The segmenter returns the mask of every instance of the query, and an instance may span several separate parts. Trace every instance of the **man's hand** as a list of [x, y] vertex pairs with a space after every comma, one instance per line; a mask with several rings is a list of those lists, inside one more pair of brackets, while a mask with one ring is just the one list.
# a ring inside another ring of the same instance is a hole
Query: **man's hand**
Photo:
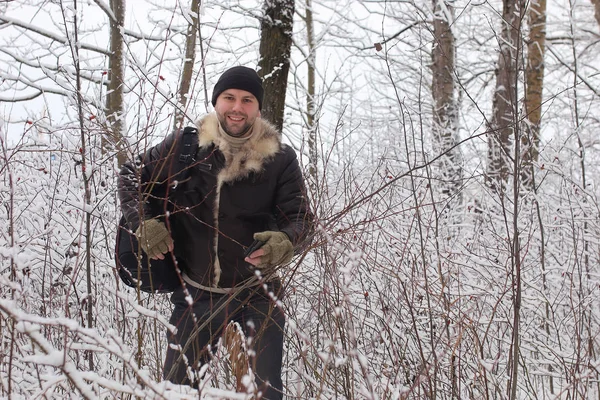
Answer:
[[164, 223], [156, 219], [150, 219], [142, 222], [135, 233], [138, 238], [139, 243], [141, 247], [146, 253], [150, 259], [158, 259], [163, 260], [167, 252], [172, 252], [174, 247], [172, 239]]
[[292, 259], [294, 254], [293, 246], [287, 235], [284, 232], [270, 231], [254, 233], [254, 239], [266, 242], [263, 246], [245, 258], [245, 261], [260, 269], [262, 269], [277, 266], [289, 263]]

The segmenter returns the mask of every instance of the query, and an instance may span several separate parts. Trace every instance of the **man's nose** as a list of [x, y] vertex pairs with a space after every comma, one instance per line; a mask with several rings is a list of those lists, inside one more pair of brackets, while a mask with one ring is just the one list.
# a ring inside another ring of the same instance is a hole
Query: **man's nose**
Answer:
[[232, 109], [234, 111], [239, 111], [243, 110], [242, 104], [243, 104], [241, 100], [235, 100]]

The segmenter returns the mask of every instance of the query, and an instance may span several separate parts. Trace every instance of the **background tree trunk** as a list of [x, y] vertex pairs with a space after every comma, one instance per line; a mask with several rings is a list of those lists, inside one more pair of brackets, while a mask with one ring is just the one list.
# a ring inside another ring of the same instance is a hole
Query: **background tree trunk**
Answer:
[[316, 50], [314, 40], [314, 29], [312, 5], [312, 0], [306, 0], [306, 12], [305, 19], [307, 34], [308, 53], [307, 58], [308, 73], [307, 80], [307, 101], [306, 120], [308, 132], [309, 162], [309, 172], [313, 193], [316, 193], [316, 187], [318, 171], [318, 164], [317, 131], [315, 118], [316, 112], [315, 96]]
[[[434, 142], [437, 146], [435, 154], [443, 154], [438, 163], [437, 174], [441, 181], [440, 187], [444, 202], [448, 199], [447, 205], [442, 212], [445, 217], [452, 215], [452, 210], [462, 203], [462, 197], [460, 189], [462, 182], [462, 162], [460, 150], [456, 147], [457, 127], [457, 106], [455, 96], [454, 72], [455, 68], [455, 40], [451, 27], [454, 22], [454, 11], [450, 3], [443, 0], [433, 0], [434, 17], [433, 22], [432, 65], [433, 128]], [[459, 398], [458, 380], [456, 364], [456, 357], [452, 356], [450, 363], [450, 375], [452, 397]], [[448, 279], [440, 267], [438, 271], [441, 282], [446, 282]], [[444, 303], [450, 316], [450, 301], [446, 296]], [[447, 338], [451, 337], [450, 331], [446, 329]]]
[[107, 135], [102, 137], [102, 146], [103, 152], [108, 152], [111, 145], [116, 149], [117, 162], [119, 167], [126, 161], [125, 145], [123, 132], [125, 131], [124, 110], [123, 85], [125, 74], [124, 44], [121, 30], [124, 26], [125, 14], [125, 0], [110, 0], [110, 6], [115, 19], [110, 18], [110, 50], [108, 74], [108, 78], [109, 82], [107, 90], [106, 103]]
[[600, 28], [600, 0], [591, 0], [591, 1], [594, 6], [595, 10], [594, 14], [595, 18], [598, 23], [598, 24]]
[[290, 56], [292, 40], [293, 20], [295, 5], [294, 0], [265, 0], [264, 7], [264, 16], [261, 22], [261, 30], [259, 74], [262, 78], [265, 91], [262, 113], [262, 117], [274, 124], [278, 129], [282, 131], [288, 73], [290, 65]]
[[446, 153], [440, 163], [440, 173], [442, 181], [442, 192], [447, 196], [452, 196], [460, 186], [461, 173], [461, 159], [459, 149], [455, 148], [457, 131], [456, 116], [456, 109], [454, 77], [455, 61], [455, 49], [454, 38], [451, 28], [453, 21], [453, 9], [451, 5], [443, 0], [433, 0], [434, 14], [433, 24], [434, 38], [432, 52], [432, 75], [433, 117], [433, 125], [434, 139], [438, 145], [438, 153]]
[[519, 57], [522, 52], [520, 36], [524, 8], [522, 0], [504, 0], [503, 7], [501, 36], [498, 38], [500, 50], [496, 70], [496, 87], [493, 98], [493, 104], [492, 119], [489, 127], [488, 140], [488, 154], [487, 177], [488, 183], [491, 188], [498, 191], [503, 191], [509, 175], [510, 155], [510, 149], [517, 125], [517, 112], [518, 108], [517, 87], [518, 72], [517, 68]]
[[199, 32], [199, 13], [201, 0], [192, 0], [191, 9], [192, 12], [190, 16], [191, 22], [188, 26], [186, 37], [185, 50], [185, 56], [178, 93], [177, 104], [175, 110], [175, 116], [173, 126], [174, 130], [182, 127], [184, 120], [190, 88], [193, 77], [195, 57], [196, 42], [196, 38]]
[[546, 32], [546, 0], [534, 0], [530, 5], [528, 18], [530, 27], [526, 73], [526, 83], [525, 110], [528, 123], [524, 125], [524, 133], [521, 137], [523, 151], [522, 158], [523, 163], [521, 177], [523, 184], [531, 189], [533, 180], [533, 164], [538, 160], [539, 152], [541, 113], [544, 72], [544, 63]]

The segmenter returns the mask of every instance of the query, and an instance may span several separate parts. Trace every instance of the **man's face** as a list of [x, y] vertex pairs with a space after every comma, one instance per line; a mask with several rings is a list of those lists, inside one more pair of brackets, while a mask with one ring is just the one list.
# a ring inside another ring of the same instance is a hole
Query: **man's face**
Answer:
[[225, 132], [234, 137], [242, 137], [247, 133], [254, 123], [257, 117], [260, 117], [259, 103], [255, 96], [249, 92], [238, 89], [227, 89], [221, 93], [217, 99], [215, 106], [215, 110], [222, 127]]

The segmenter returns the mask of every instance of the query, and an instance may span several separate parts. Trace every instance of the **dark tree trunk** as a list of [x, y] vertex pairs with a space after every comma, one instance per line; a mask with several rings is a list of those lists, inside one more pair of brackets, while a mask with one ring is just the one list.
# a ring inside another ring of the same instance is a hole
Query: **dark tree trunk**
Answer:
[[455, 61], [455, 41], [451, 28], [453, 21], [453, 9], [451, 4], [442, 0], [433, 0], [434, 14], [433, 24], [434, 38], [432, 53], [432, 94], [434, 103], [433, 118], [433, 125], [434, 139], [437, 146], [437, 152], [443, 155], [439, 164], [440, 177], [442, 181], [442, 192], [447, 196], [453, 196], [457, 191], [461, 183], [462, 169], [461, 153], [455, 146], [457, 142], [456, 106], [454, 77]]
[[295, 5], [294, 0], [265, 0], [264, 7], [264, 16], [261, 22], [261, 30], [259, 74], [262, 78], [265, 91], [262, 113], [262, 117], [275, 125], [277, 129], [282, 130], [288, 76], [290, 64], [290, 56], [292, 40], [293, 20]]
[[501, 192], [505, 189], [510, 171], [511, 157], [510, 149], [518, 124], [518, 99], [517, 95], [518, 61], [522, 51], [520, 37], [524, 9], [523, 0], [503, 0], [502, 29], [501, 35], [498, 39], [500, 47], [496, 72], [496, 87], [493, 98], [493, 113], [488, 135], [488, 150], [487, 183], [494, 190]]

